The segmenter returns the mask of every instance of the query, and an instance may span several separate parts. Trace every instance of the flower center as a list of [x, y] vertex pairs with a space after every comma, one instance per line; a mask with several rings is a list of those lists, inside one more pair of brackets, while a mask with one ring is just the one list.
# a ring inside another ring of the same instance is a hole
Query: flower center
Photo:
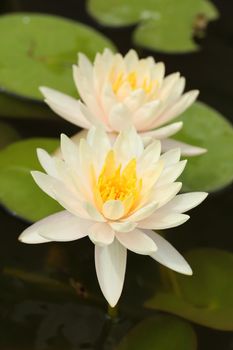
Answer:
[[129, 210], [132, 205], [138, 197], [140, 193], [142, 185], [142, 179], [138, 180], [136, 170], [136, 159], [131, 159], [128, 163], [123, 170], [121, 164], [117, 166], [115, 159], [114, 151], [111, 150], [107, 155], [104, 164], [97, 181], [96, 186], [96, 197], [98, 197], [98, 202], [100, 201], [104, 203], [109, 200], [120, 200], [124, 202], [127, 201], [127, 210]]
[[137, 72], [133, 71], [127, 74], [121, 72], [116, 75], [115, 75], [113, 71], [110, 79], [112, 83], [112, 87], [115, 94], [119, 94], [118, 93], [120, 89], [125, 83], [129, 84], [132, 90], [135, 90], [140, 88], [144, 90], [147, 94], [151, 92], [156, 86], [158, 81], [154, 80], [153, 81], [150, 79], [145, 77], [144, 79], [140, 81], [138, 77]]

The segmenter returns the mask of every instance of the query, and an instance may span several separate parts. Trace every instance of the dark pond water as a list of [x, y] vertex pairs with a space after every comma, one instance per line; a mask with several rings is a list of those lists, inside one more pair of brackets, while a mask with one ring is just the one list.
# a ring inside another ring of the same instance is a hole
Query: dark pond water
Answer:
[[[28, 224], [0, 208], [1, 233], [0, 256], [1, 270], [8, 271], [0, 289], [0, 350], [20, 350], [113, 349], [115, 344], [134, 323], [151, 313], [140, 307], [143, 296], [136, 284], [137, 274], [142, 258], [129, 253], [129, 263], [124, 292], [122, 298], [122, 314], [118, 323], [110, 324], [105, 314], [105, 305], [101, 294], [96, 294], [99, 289], [95, 275], [93, 260], [93, 247], [88, 241], [32, 246], [22, 245], [16, 240], [19, 234]], [[232, 121], [233, 101], [233, 41], [232, 0], [214, 0], [221, 13], [221, 20], [210, 24], [205, 38], [199, 41], [202, 47], [201, 51], [193, 54], [177, 55], [165, 55], [144, 50], [139, 53], [145, 55], [152, 54], [159, 60], [163, 60], [166, 64], [168, 73], [178, 70], [187, 78], [187, 88], [199, 88], [201, 92], [200, 99], [215, 108]], [[232, 225], [233, 189], [229, 187], [210, 196], [202, 206], [192, 211], [192, 218], [187, 224], [168, 233], [168, 238], [181, 252], [194, 247], [214, 247], [232, 251], [233, 244]], [[85, 10], [84, 1], [76, 0], [21, 0], [10, 1], [0, 0], [0, 11], [33, 11], [63, 15], [91, 25], [111, 38], [124, 54], [131, 46], [131, 33], [133, 28], [115, 29], [103, 28], [95, 23], [87, 14]], [[12, 120], [12, 124], [20, 133], [22, 137], [47, 136], [57, 137], [62, 132], [72, 135], [77, 129], [59, 119], [55, 121], [44, 121]], [[194, 325], [197, 332], [200, 350], [233, 350], [233, 335], [229, 332], [216, 331], [205, 327]], [[57, 279], [66, 285], [74, 284], [76, 292], [71, 293], [61, 286], [55, 294], [53, 288], [46, 279], [37, 282], [37, 273]], [[129, 311], [127, 307], [131, 303], [135, 304], [134, 312]], [[29, 272], [21, 280], [19, 270]], [[149, 269], [154, 262], [147, 262], [145, 267]], [[91, 304], [86, 303], [90, 295]], [[96, 296], [92, 298], [94, 290]]]

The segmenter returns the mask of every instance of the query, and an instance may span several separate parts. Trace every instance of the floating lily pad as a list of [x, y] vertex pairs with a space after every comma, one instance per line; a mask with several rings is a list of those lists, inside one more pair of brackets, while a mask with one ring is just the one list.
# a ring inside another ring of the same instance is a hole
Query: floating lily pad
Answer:
[[61, 209], [60, 205], [40, 190], [40, 188], [35, 183], [30, 173], [31, 170], [41, 170], [36, 154], [36, 148], [40, 147], [52, 153], [57, 147], [59, 143], [56, 139], [29, 139], [28, 140], [20, 141], [12, 144], [0, 152], [0, 202], [8, 209], [19, 216], [30, 221], [36, 221]]
[[189, 158], [186, 168], [182, 175], [181, 179], [184, 184], [183, 189], [187, 191], [196, 190], [215, 191], [229, 184], [233, 181], [233, 129], [230, 123], [219, 113], [217, 111], [202, 103], [199, 102], [194, 104], [184, 113], [180, 119], [185, 123], [181, 131], [175, 135], [175, 138], [184, 142], [202, 147], [209, 151], [205, 154], [200, 156]]
[[10, 143], [16, 141], [18, 138], [19, 140], [19, 135], [17, 131], [11, 126], [8, 124], [4, 122], [0, 122], [0, 149], [4, 147]]
[[188, 253], [186, 257], [193, 269], [194, 273], [192, 277], [186, 277], [172, 272], [173, 280], [172, 285], [176, 287], [170, 291], [158, 291], [151, 299], [146, 302], [146, 306], [153, 309], [166, 311], [177, 315], [202, 325], [221, 330], [233, 331], [233, 301], [232, 297], [233, 293], [233, 254], [222, 250], [212, 249], [202, 249], [196, 249]]
[[159, 315], [156, 317], [146, 319], [131, 330], [123, 339], [119, 345], [115, 350], [150, 350], [154, 349], [159, 350], [197, 350], [197, 341], [195, 333], [193, 329], [190, 324], [185, 321], [173, 316], [163, 315]]
[[[43, 290], [43, 294], [51, 294], [53, 297], [53, 299], [60, 296], [67, 297], [74, 299], [78, 295], [75, 295], [75, 291], [71, 285], [67, 284], [55, 279], [34, 271], [30, 272], [10, 267], [5, 267], [2, 272], [2, 277], [10, 279], [16, 279], [20, 281], [29, 287], [32, 295], [33, 293], [38, 295], [38, 290], [41, 295]], [[14, 298], [14, 294], [12, 292], [12, 298]], [[15, 297], [17, 298], [17, 294]]]
[[0, 89], [29, 98], [42, 100], [42, 96], [38, 90], [38, 86], [45, 85], [76, 96], [77, 94], [72, 78], [71, 70], [72, 64], [76, 63], [77, 59], [77, 53], [82, 52], [92, 59], [97, 51], [101, 51], [106, 47], [114, 49], [113, 45], [110, 40], [86, 25], [62, 18], [48, 15], [23, 13], [19, 14], [5, 15], [0, 17], [1, 46], [0, 65]]
[[198, 49], [198, 45], [194, 43], [193, 38], [195, 33], [203, 32], [208, 22], [218, 17], [218, 12], [214, 5], [209, 1], [205, 0], [181, 0], [177, 1], [169, 0], [147, 0], [143, 1], [137, 0], [89, 0], [88, 5], [88, 11], [97, 21], [105, 25], [118, 27], [119, 26], [131, 25], [139, 23], [133, 34], [133, 40], [137, 45], [154, 50], [169, 52], [181, 52], [194, 51]]

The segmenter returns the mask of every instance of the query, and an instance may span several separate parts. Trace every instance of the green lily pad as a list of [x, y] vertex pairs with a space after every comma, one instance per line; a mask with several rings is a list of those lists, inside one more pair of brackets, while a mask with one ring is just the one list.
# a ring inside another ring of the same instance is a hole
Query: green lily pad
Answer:
[[202, 325], [221, 330], [233, 331], [233, 301], [232, 297], [233, 293], [233, 254], [222, 250], [205, 248], [192, 250], [185, 256], [193, 269], [194, 273], [193, 277], [186, 277], [172, 272], [172, 280], [173, 290], [160, 290], [151, 298], [146, 302], [146, 306], [153, 309], [160, 310], [175, 314]]
[[4, 122], [0, 122], [0, 149], [4, 147], [10, 143], [16, 141], [20, 137], [17, 131], [11, 126]]
[[72, 80], [71, 68], [72, 64], [76, 63], [78, 52], [82, 52], [92, 59], [97, 51], [102, 51], [106, 46], [114, 50], [114, 47], [110, 40], [88, 26], [69, 20], [54, 16], [36, 14], [23, 13], [19, 14], [5, 15], [0, 17], [1, 46], [0, 65], [0, 88], [5, 91], [11, 92], [28, 98], [42, 100], [42, 96], [37, 88], [42, 85], [51, 87], [67, 93], [71, 95], [77, 95], [76, 89]]
[[167, 315], [158, 315], [157, 317], [153, 317], [146, 319], [135, 327], [125, 336], [121, 342], [116, 348], [116, 350], [150, 350], [154, 349], [159, 350], [197, 350], [197, 341], [195, 333], [193, 329], [190, 324], [185, 321], [173, 316]]
[[175, 135], [175, 138], [184, 142], [202, 147], [209, 151], [205, 154], [200, 156], [189, 158], [186, 168], [181, 177], [181, 180], [184, 185], [183, 189], [187, 191], [196, 190], [215, 191], [231, 183], [233, 179], [233, 129], [230, 123], [219, 113], [217, 111], [202, 103], [196, 102], [178, 119], [183, 121], [184, 125], [181, 131]]
[[[21, 281], [26, 285], [30, 287], [31, 292], [34, 291], [38, 293], [38, 291], [46, 293], [50, 293], [54, 298], [59, 295], [66, 296], [73, 298], [78, 297], [75, 295], [75, 291], [70, 284], [66, 284], [60, 281], [42, 274], [43, 273], [35, 272], [36, 271], [30, 272], [26, 271], [16, 268], [9, 267], [5, 267], [2, 272], [2, 277], [10, 279], [17, 279]], [[11, 295], [14, 297], [14, 294]], [[9, 289], [8, 292], [9, 295]]]
[[48, 107], [45, 103], [39, 102], [33, 102], [28, 100], [22, 99], [12, 96], [8, 94], [0, 93], [0, 113], [1, 117], [6, 118], [27, 118], [42, 119], [46, 119], [57, 116]]
[[208, 22], [218, 17], [218, 12], [214, 5], [209, 1], [205, 0], [180, 0], [176, 2], [172, 0], [147, 0], [143, 1], [137, 0], [111, 0], [107, 1], [103, 0], [89, 0], [88, 5], [88, 11], [97, 21], [105, 25], [118, 27], [119, 26], [131, 25], [139, 23], [133, 34], [133, 40], [135, 44], [149, 49], [167, 52], [181, 52], [194, 51], [198, 49], [198, 45], [194, 44], [193, 37], [194, 33], [203, 32]]
[[8, 209], [19, 216], [30, 221], [36, 221], [46, 216], [61, 210], [60, 205], [55, 201], [40, 190], [40, 188], [35, 183], [30, 173], [31, 170], [41, 170], [36, 154], [36, 148], [42, 148], [52, 153], [57, 147], [59, 143], [58, 140], [52, 139], [28, 139], [12, 144], [0, 152], [0, 202]]

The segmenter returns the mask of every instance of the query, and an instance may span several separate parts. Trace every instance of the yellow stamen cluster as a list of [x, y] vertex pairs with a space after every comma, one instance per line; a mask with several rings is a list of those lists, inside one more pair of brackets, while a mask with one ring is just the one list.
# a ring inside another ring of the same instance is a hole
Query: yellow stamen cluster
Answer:
[[142, 185], [142, 180], [137, 180], [136, 165], [136, 159], [131, 159], [124, 169], [120, 169], [122, 168], [121, 164], [117, 166], [114, 153], [111, 149], [107, 155], [102, 169], [97, 181], [96, 186], [96, 198], [98, 203], [104, 203], [109, 200], [120, 200], [125, 203], [125, 208], [126, 206], [128, 211], [132, 205], [136, 200], [140, 193]]
[[138, 77], [137, 72], [134, 71], [127, 74], [121, 72], [116, 75], [112, 73], [111, 76], [110, 80], [112, 81], [112, 86], [114, 93], [118, 94], [117, 93], [124, 83], [128, 83], [133, 91], [134, 90], [141, 88], [147, 93], [150, 93], [155, 88], [157, 84], [157, 80], [153, 80], [153, 81], [148, 78], [144, 78], [142, 82], [140, 84]]

